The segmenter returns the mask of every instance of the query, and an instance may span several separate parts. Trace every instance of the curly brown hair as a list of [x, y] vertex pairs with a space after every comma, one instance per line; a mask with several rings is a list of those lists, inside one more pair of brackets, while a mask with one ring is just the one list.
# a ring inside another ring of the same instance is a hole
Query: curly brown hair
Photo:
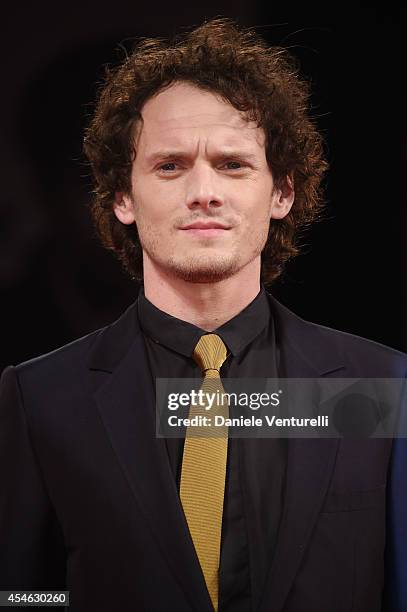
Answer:
[[136, 225], [123, 225], [112, 210], [116, 192], [131, 193], [131, 168], [135, 157], [134, 128], [141, 119], [141, 110], [147, 100], [174, 82], [183, 81], [219, 95], [265, 131], [266, 157], [276, 185], [281, 185], [291, 175], [295, 186], [295, 202], [286, 218], [270, 222], [268, 238], [261, 256], [262, 282], [271, 284], [282, 272], [285, 263], [300, 252], [298, 240], [304, 229], [319, 217], [322, 206], [321, 181], [327, 166], [324, 154], [322, 138], [309, 114], [310, 87], [300, 75], [297, 62], [285, 48], [275, 46], [271, 47], [251, 29], [241, 28], [227, 18], [216, 18], [170, 41], [159, 39], [141, 39], [132, 52], [120, 66], [107, 71], [106, 79], [99, 92], [94, 115], [86, 131], [84, 149], [92, 167], [95, 183], [95, 196], [92, 206], [92, 214], [96, 229], [105, 247], [114, 251], [132, 277], [140, 281], [143, 277], [142, 251]]

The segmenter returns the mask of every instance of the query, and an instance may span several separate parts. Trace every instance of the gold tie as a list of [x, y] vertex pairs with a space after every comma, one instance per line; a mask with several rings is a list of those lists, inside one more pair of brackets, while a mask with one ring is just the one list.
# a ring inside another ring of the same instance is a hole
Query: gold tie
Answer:
[[202, 371], [204, 378], [201, 388], [205, 393], [214, 394], [215, 399], [211, 410], [205, 411], [205, 407], [190, 405], [189, 418], [200, 414], [212, 418], [212, 427], [189, 426], [186, 431], [180, 485], [180, 497], [191, 535], [214, 609], [218, 611], [219, 571], [221, 535], [228, 443], [228, 426], [214, 426], [214, 413], [225, 417], [229, 417], [229, 407], [226, 400], [222, 406], [222, 398], [218, 403], [217, 399], [224, 392], [219, 371], [227, 356], [227, 350], [221, 338], [215, 334], [205, 334], [200, 339], [195, 348], [193, 356]]

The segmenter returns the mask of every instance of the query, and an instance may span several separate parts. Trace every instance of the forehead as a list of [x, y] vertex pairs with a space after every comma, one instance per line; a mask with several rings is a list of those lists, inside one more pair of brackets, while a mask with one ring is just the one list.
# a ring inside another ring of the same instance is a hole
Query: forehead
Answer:
[[208, 139], [214, 142], [218, 141], [222, 144], [233, 146], [244, 144], [253, 148], [264, 148], [264, 131], [251, 121], [247, 121], [244, 114], [212, 92], [208, 92], [188, 83], [175, 83], [146, 102], [141, 111], [143, 120], [138, 136], [138, 144], [143, 147], [158, 143], [163, 144], [172, 144], [194, 142], [198, 138]]

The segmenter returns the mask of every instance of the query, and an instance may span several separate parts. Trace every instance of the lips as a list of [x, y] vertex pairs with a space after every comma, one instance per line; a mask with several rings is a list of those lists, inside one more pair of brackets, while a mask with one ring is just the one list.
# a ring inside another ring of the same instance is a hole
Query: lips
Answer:
[[202, 222], [195, 222], [195, 223], [182, 227], [179, 229], [186, 230], [197, 229], [202, 230], [217, 229], [221, 229], [226, 230], [230, 228], [219, 223], [213, 222], [206, 223]]

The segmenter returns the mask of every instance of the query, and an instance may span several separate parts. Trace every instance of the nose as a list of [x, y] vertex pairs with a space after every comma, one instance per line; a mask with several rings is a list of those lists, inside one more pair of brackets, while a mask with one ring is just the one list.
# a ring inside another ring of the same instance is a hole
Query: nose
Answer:
[[198, 163], [189, 171], [186, 186], [186, 205], [192, 210], [200, 207], [205, 209], [222, 206], [224, 202], [224, 197], [221, 192], [219, 177], [216, 176], [216, 171], [205, 163]]

